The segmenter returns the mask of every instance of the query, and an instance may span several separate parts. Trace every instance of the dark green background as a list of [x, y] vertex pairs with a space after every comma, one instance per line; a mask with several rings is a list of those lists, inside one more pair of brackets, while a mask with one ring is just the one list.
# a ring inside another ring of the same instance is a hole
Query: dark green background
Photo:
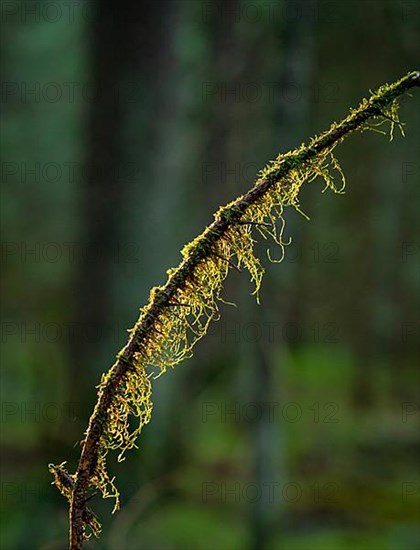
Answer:
[[[2, 284], [1, 549], [65, 549], [67, 536], [67, 504], [51, 484], [46, 464], [66, 460], [71, 471], [76, 467], [81, 439], [95, 401], [95, 386], [126, 339], [151, 286], [165, 282], [165, 270], [180, 261], [179, 249], [208, 223], [217, 207], [244, 192], [267, 161], [300, 143], [342, 117], [371, 90], [418, 67], [420, 8], [418, 1], [252, 1], [46, 2], [34, 1], [1, 3], [2, 37]], [[257, 307], [246, 274], [231, 273], [224, 295], [239, 308], [222, 307], [223, 317], [197, 346], [195, 356], [154, 383], [154, 418], [124, 463], [109, 462], [122, 494], [122, 510], [111, 517], [111, 504], [94, 497], [92, 504], [104, 523], [103, 537], [87, 547], [114, 550], [162, 549], [411, 550], [419, 546], [419, 378], [416, 360], [419, 341], [419, 91], [401, 101], [407, 137], [388, 138], [372, 132], [351, 137], [337, 152], [348, 180], [346, 195], [323, 194], [321, 181], [302, 190], [302, 207], [312, 221], [288, 211], [286, 235], [294, 238], [281, 265], [267, 263], [264, 242], [260, 252], [268, 271]]]

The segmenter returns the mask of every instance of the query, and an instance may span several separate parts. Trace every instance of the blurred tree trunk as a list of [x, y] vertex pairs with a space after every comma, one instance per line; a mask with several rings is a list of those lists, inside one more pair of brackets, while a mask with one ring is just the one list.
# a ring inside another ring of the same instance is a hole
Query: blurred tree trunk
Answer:
[[121, 106], [116, 95], [127, 50], [126, 31], [122, 15], [117, 16], [113, 4], [96, 2], [92, 17], [91, 44], [91, 66], [93, 98], [89, 105], [85, 176], [81, 186], [81, 197], [82, 227], [80, 238], [81, 257], [79, 271], [76, 275], [74, 291], [74, 317], [78, 332], [72, 347], [72, 364], [73, 398], [79, 403], [84, 403], [88, 395], [91, 402], [94, 389], [93, 380], [106, 365], [97, 364], [104, 355], [98, 352], [109, 335], [110, 327], [111, 285], [112, 264], [115, 259], [115, 249], [118, 244], [118, 215], [121, 192], [117, 177], [119, 165], [119, 154], [121, 122]]
[[[313, 66], [314, 19], [305, 8], [305, 2], [299, 0], [294, 6], [293, 24], [288, 20], [286, 9], [280, 23], [266, 18], [261, 22], [266, 30], [256, 37], [251, 29], [243, 35], [240, 50], [244, 52], [243, 69], [238, 78], [243, 82], [259, 82], [261, 87], [261, 100], [254, 105], [240, 102], [235, 106], [235, 132], [233, 141], [242, 166], [246, 166], [250, 161], [258, 165], [263, 165], [280, 151], [286, 151], [298, 145], [306, 135], [310, 107], [309, 90], [312, 82]], [[243, 279], [243, 299], [240, 305], [241, 319], [256, 327], [257, 337], [242, 341], [241, 352], [242, 373], [249, 377], [247, 401], [257, 403], [259, 412], [250, 432], [253, 451], [253, 479], [263, 496], [254, 503], [249, 504], [251, 549], [260, 550], [269, 547], [275, 535], [275, 546], [282, 545], [279, 525], [284, 517], [278, 496], [288, 479], [285, 469], [283, 439], [279, 430], [279, 414], [273, 415], [273, 411], [278, 411], [282, 396], [279, 391], [282, 378], [282, 366], [278, 364], [279, 354], [283, 355], [288, 342], [271, 341], [269, 327], [278, 327], [273, 333], [280, 334], [278, 328], [290, 320], [290, 315], [297, 315], [300, 322], [300, 292], [288, 292], [288, 287], [296, 288], [296, 275], [300, 273], [299, 264], [285, 261], [277, 269], [267, 270], [261, 295], [262, 306], [250, 303], [249, 282]], [[288, 217], [287, 233], [294, 235], [294, 240], [299, 241], [299, 223], [295, 224], [295, 218]], [[276, 497], [272, 502], [265, 488], [274, 486]], [[265, 263], [265, 243], [261, 243], [260, 256]], [[266, 94], [268, 86], [272, 86], [272, 95]], [[261, 44], [261, 36], [268, 37], [267, 42]], [[276, 250], [272, 256], [278, 257], [280, 251]]]
[[82, 218], [80, 238], [81, 254], [74, 285], [74, 321], [78, 329], [71, 348], [72, 366], [72, 400], [82, 404], [82, 411], [89, 411], [83, 404], [94, 399], [95, 387], [100, 373], [109, 368], [120, 345], [125, 344], [126, 332], [119, 330], [121, 321], [115, 314], [115, 280], [130, 259], [131, 250], [121, 231], [123, 206], [129, 192], [130, 170], [125, 153], [126, 127], [133, 105], [142, 100], [135, 88], [135, 71], [143, 64], [154, 70], [154, 59], [150, 52], [154, 50], [157, 33], [156, 23], [162, 3], [150, 2], [126, 3], [117, 10], [114, 4], [101, 2], [93, 4], [91, 18], [92, 24], [90, 45], [93, 100], [88, 102], [88, 118], [85, 176], [80, 185], [80, 195]]

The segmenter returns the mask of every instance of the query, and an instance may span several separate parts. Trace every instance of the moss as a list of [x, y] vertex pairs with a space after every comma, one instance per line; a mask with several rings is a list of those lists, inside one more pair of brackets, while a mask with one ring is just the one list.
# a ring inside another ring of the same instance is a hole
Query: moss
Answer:
[[[305, 216], [300, 207], [299, 196], [303, 185], [319, 178], [324, 181], [323, 191], [328, 189], [336, 193], [343, 193], [345, 186], [345, 177], [335, 154], [336, 147], [352, 132], [371, 130], [382, 132], [382, 126], [388, 123], [392, 140], [395, 124], [402, 128], [398, 115], [397, 97], [407, 90], [420, 73], [411, 73], [395, 84], [383, 86], [367, 100], [366, 99], [339, 124], [333, 123], [328, 130], [293, 151], [280, 155], [261, 170], [253, 188], [246, 194], [218, 210], [215, 215], [215, 221], [181, 251], [183, 260], [177, 268], [168, 269], [168, 282], [162, 287], [154, 287], [150, 293], [149, 303], [140, 310], [140, 318], [131, 330], [129, 344], [117, 355], [117, 362], [102, 379], [98, 389], [99, 400], [91, 419], [86, 438], [90, 437], [90, 428], [101, 423], [99, 442], [92, 456], [93, 471], [88, 483], [100, 491], [103, 497], [115, 499], [114, 512], [119, 506], [119, 493], [106, 468], [106, 458], [109, 450], [119, 450], [118, 460], [123, 460], [126, 451], [136, 446], [136, 441], [144, 426], [150, 421], [152, 412], [152, 380], [190, 356], [197, 341], [205, 335], [211, 321], [218, 319], [222, 287], [231, 267], [245, 268], [254, 284], [257, 301], [264, 270], [254, 250], [256, 236], [273, 239], [280, 249], [279, 259], [270, 261], [282, 261], [286, 244], [283, 238], [285, 226], [284, 209], [290, 206]], [[75, 478], [63, 477], [63, 466], [49, 468], [54, 475], [54, 483], [70, 501], [73, 489], [62, 480]], [[129, 420], [132, 416], [137, 419], [137, 426], [132, 430]], [[124, 375], [117, 377], [116, 373], [122, 363]]]

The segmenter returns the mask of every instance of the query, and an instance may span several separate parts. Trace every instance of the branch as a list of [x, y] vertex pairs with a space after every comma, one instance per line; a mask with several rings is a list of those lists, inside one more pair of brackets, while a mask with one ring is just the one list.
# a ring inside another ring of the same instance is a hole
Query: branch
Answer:
[[[218, 211], [213, 222], [191, 243], [182, 250], [184, 259], [177, 268], [169, 270], [166, 285], [152, 289], [149, 302], [143, 309], [138, 321], [132, 330], [127, 344], [119, 353], [113, 366], [103, 378], [98, 391], [98, 399], [86, 432], [77, 471], [70, 479], [75, 481], [64, 488], [55, 483], [70, 501], [70, 550], [80, 550], [86, 537], [84, 528], [93, 519], [86, 507], [88, 490], [92, 487], [98, 488], [104, 496], [119, 496], [105, 469], [105, 457], [109, 449], [119, 448], [123, 451], [134, 446], [134, 442], [143, 425], [149, 421], [151, 408], [149, 375], [145, 370], [157, 365], [161, 372], [189, 355], [194, 344], [205, 332], [217, 309], [221, 285], [232, 264], [230, 258], [236, 255], [238, 268], [243, 264], [249, 271], [258, 291], [263, 271], [252, 250], [253, 242], [251, 231], [253, 226], [268, 226], [276, 241], [282, 246], [281, 235], [277, 236], [275, 220], [282, 217], [283, 207], [291, 205], [299, 210], [298, 194], [303, 183], [319, 176], [323, 177], [327, 186], [337, 192], [331, 170], [336, 171], [345, 179], [333, 154], [333, 149], [355, 130], [363, 131], [370, 129], [367, 123], [371, 118], [383, 122], [390, 119], [391, 132], [395, 123], [399, 123], [397, 98], [412, 88], [420, 86], [420, 71], [410, 73], [394, 84], [383, 86], [338, 124], [333, 124], [327, 131], [291, 152], [281, 155], [260, 173], [260, 178], [248, 192]], [[132, 410], [140, 419], [139, 427], [133, 434], [126, 434], [124, 421]], [[56, 466], [55, 478], [60, 477], [61, 466]], [[191, 343], [187, 336], [188, 329], [194, 335]], [[170, 348], [171, 338], [178, 338]], [[215, 257], [227, 260], [221, 264]], [[180, 342], [184, 344], [183, 351], [179, 351]]]

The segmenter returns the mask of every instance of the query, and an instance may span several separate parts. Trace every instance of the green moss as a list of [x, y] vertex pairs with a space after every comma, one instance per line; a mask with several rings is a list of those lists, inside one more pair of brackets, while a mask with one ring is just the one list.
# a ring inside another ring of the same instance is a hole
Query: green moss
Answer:
[[[289, 243], [282, 240], [285, 226], [284, 208], [291, 206], [306, 217], [300, 208], [299, 199], [301, 187], [319, 177], [324, 181], [324, 192], [327, 188], [336, 193], [342, 193], [345, 186], [344, 174], [335, 155], [335, 147], [354, 131], [377, 130], [385, 124], [389, 125], [391, 140], [395, 125], [399, 125], [397, 97], [409, 87], [410, 79], [417, 78], [419, 73], [411, 73], [395, 84], [382, 86], [369, 100], [365, 99], [339, 124], [333, 123], [328, 130], [292, 151], [278, 156], [263, 169], [250, 192], [219, 209], [215, 216], [215, 222], [193, 241], [181, 250], [183, 260], [178, 268], [168, 270], [168, 280], [165, 286], [151, 288], [149, 303], [141, 311], [139, 320], [130, 332], [136, 347], [135, 353], [128, 352], [128, 345], [117, 355], [117, 362], [101, 380], [98, 392], [100, 398], [91, 419], [90, 427], [98, 421], [104, 423], [90, 484], [101, 492], [103, 497], [115, 499], [115, 511], [119, 506], [119, 493], [106, 468], [106, 456], [110, 450], [119, 450], [119, 460], [124, 460], [124, 453], [135, 446], [136, 440], [145, 425], [150, 421], [152, 410], [152, 392], [151, 377], [157, 377], [192, 355], [194, 344], [206, 334], [210, 322], [219, 318], [219, 304], [223, 301], [220, 295], [222, 287], [231, 267], [245, 268], [254, 284], [257, 301], [264, 270], [255, 252], [255, 234], [273, 239], [280, 249], [280, 262], [284, 256], [284, 248]], [[55, 484], [67, 498], [71, 498], [71, 491], [60, 479], [58, 467], [54, 467]], [[118, 363], [125, 365], [124, 374], [116, 389], [113, 377]], [[107, 411], [102, 410], [101, 398], [108, 393], [111, 397]], [[137, 418], [137, 428], [130, 428], [130, 417]]]
[[[106, 432], [101, 441], [101, 460], [98, 464], [95, 485], [107, 496], [117, 496], [113, 483], [107, 475], [105, 469], [105, 457], [109, 449], [120, 449], [120, 460], [126, 450], [132, 448], [144, 425], [149, 422], [152, 409], [150, 375], [159, 376], [191, 355], [195, 343], [204, 336], [211, 321], [219, 317], [220, 291], [232, 264], [246, 269], [255, 285], [257, 300], [264, 270], [254, 251], [254, 231], [258, 232], [263, 238], [271, 237], [281, 249], [280, 260], [284, 257], [284, 247], [283, 232], [286, 224], [283, 215], [284, 207], [291, 206], [306, 216], [300, 209], [299, 195], [303, 185], [319, 177], [324, 181], [324, 191], [328, 189], [341, 194], [345, 186], [344, 174], [334, 154], [335, 147], [344, 139], [345, 135], [320, 150], [320, 144], [329, 141], [337, 129], [353, 125], [363, 111], [379, 102], [383, 109], [377, 120], [378, 125], [390, 123], [392, 133], [394, 123], [386, 117], [398, 121], [398, 109], [394, 99], [394, 86], [384, 86], [368, 100], [363, 100], [360, 106], [338, 125], [334, 123], [329, 130], [293, 151], [281, 154], [261, 171], [254, 187], [267, 180], [272, 184], [261, 199], [247, 207], [245, 212], [239, 206], [242, 197], [219, 209], [214, 218], [232, 225], [223, 233], [214, 227], [205, 228], [204, 232], [182, 249], [181, 254], [185, 261], [195, 262], [195, 267], [188, 277], [180, 279], [181, 284], [176, 294], [173, 306], [164, 309], [146, 341], [140, 337], [141, 353], [137, 353], [135, 367], [126, 378], [124, 391], [115, 396], [109, 415]], [[138, 325], [141, 329], [143, 320], [150, 315], [149, 309], [151, 304], [155, 304], [161, 287], [151, 289], [149, 304], [143, 310]], [[128, 419], [131, 414], [139, 419], [138, 427], [130, 433]], [[371, 129], [364, 123], [347, 132]], [[179, 275], [179, 270], [168, 270], [169, 279]], [[234, 224], [246, 215], [248, 225]], [[130, 363], [123, 353], [118, 359]], [[101, 388], [107, 383], [103, 380]]]

